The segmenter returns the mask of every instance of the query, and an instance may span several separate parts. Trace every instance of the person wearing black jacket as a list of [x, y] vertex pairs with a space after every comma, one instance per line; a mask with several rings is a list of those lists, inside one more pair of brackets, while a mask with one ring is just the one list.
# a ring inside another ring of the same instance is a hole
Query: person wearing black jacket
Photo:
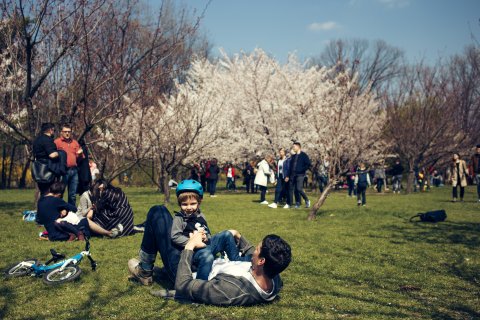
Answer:
[[215, 192], [216, 194], [216, 187], [219, 177], [220, 170], [217, 163], [217, 159], [213, 158], [210, 163], [210, 164], [207, 169], [209, 173], [208, 180], [209, 187], [210, 197], [216, 197]]
[[299, 208], [301, 199], [302, 197], [304, 200], [306, 205], [306, 209], [310, 207], [310, 201], [307, 196], [303, 189], [303, 185], [304, 179], [306, 172], [311, 166], [311, 162], [307, 154], [301, 150], [301, 145], [298, 141], [293, 144], [293, 149], [295, 153], [292, 157], [289, 173], [289, 176], [285, 180], [286, 182], [291, 181], [291, 185], [294, 190], [295, 199], [296, 203], [295, 208]]
[[396, 192], [400, 193], [401, 189], [401, 183], [404, 169], [400, 162], [401, 161], [397, 159], [395, 163], [390, 172], [392, 176], [392, 185], [393, 193], [397, 193]]
[[[55, 126], [51, 123], [43, 123], [41, 126], [41, 134], [34, 140], [33, 145], [33, 153], [35, 160], [41, 162], [45, 164], [49, 164], [49, 159], [55, 159], [59, 157], [56, 146], [54, 142], [53, 135], [55, 131]], [[51, 183], [38, 183], [38, 187], [40, 191], [41, 195], [46, 194], [49, 190]]]

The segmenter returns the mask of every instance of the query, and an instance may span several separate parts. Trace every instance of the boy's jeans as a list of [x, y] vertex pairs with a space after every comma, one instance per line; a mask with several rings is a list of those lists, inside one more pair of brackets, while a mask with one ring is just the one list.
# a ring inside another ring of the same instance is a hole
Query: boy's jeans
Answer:
[[361, 204], [364, 205], [366, 204], [366, 191], [367, 187], [365, 186], [363, 186], [357, 185], [357, 200], [360, 201], [361, 199]]
[[233, 235], [228, 231], [223, 231], [212, 236], [209, 244], [204, 248], [196, 250], [193, 256], [193, 262], [197, 267], [197, 274], [196, 279], [208, 280], [208, 277], [211, 271], [213, 262], [215, 259], [216, 254], [225, 251], [230, 261], [251, 261], [251, 254], [243, 257], [239, 256], [239, 252]]

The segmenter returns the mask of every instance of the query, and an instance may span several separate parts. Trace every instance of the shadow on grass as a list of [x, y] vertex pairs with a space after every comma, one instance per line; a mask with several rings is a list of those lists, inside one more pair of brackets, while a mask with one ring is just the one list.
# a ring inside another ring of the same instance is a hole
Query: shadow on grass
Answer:
[[418, 243], [419, 242], [435, 244], [462, 244], [470, 249], [476, 249], [480, 244], [480, 224], [476, 223], [460, 223], [445, 221], [447, 222], [434, 223], [416, 222], [407, 226], [400, 224], [381, 227], [384, 231], [395, 232], [396, 238], [401, 238], [406, 241]]
[[13, 202], [0, 202], [0, 212], [1, 212], [10, 216], [14, 216], [17, 215], [21, 218], [21, 213], [25, 210], [35, 210], [34, 206], [33, 205], [33, 201], [17, 201]]

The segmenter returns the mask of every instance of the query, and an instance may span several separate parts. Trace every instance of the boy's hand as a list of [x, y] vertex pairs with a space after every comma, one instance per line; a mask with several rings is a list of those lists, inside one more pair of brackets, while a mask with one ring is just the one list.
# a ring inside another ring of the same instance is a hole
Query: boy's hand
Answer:
[[206, 245], [203, 241], [202, 238], [202, 234], [198, 232], [193, 232], [195, 233], [190, 233], [190, 238], [186, 244], [184, 248], [186, 249], [184, 250], [194, 250], [194, 249], [206, 247]]

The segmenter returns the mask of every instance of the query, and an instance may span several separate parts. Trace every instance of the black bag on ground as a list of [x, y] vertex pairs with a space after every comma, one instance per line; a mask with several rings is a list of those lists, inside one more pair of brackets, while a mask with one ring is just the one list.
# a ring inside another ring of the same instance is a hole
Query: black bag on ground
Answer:
[[418, 214], [411, 217], [409, 221], [412, 222], [413, 219], [418, 218], [423, 222], [434, 222], [432, 223], [440, 222], [445, 220], [447, 216], [445, 210], [436, 210], [434, 211], [430, 211], [423, 213], [418, 213]]
[[55, 175], [49, 168], [49, 164], [43, 163], [39, 161], [33, 161], [32, 164], [31, 168], [32, 178], [33, 178], [35, 182], [45, 184], [53, 182]]

